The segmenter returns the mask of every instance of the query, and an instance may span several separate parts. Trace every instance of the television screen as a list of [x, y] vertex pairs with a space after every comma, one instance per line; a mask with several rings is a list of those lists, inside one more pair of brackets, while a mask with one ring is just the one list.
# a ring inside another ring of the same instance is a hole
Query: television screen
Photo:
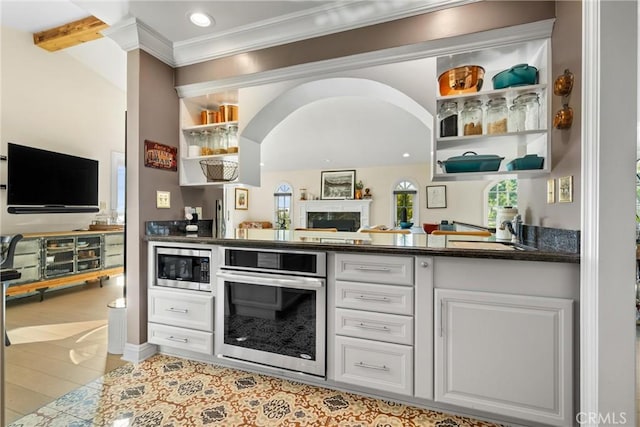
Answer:
[[90, 207], [96, 209], [76, 211], [97, 211], [98, 201], [98, 161], [90, 159], [20, 145], [8, 142], [8, 159], [7, 172], [8, 176], [7, 191], [7, 206], [40, 206], [64, 212], [64, 208], [74, 208]]

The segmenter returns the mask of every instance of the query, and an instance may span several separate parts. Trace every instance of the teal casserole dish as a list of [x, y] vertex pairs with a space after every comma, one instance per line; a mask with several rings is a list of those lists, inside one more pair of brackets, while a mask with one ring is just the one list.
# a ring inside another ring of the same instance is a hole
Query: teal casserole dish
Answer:
[[451, 157], [444, 161], [438, 161], [438, 163], [446, 173], [475, 172], [497, 171], [499, 169], [501, 162], [504, 158], [496, 155], [479, 155], [472, 151], [468, 151], [459, 156]]
[[532, 155], [526, 155], [523, 157], [515, 159], [507, 163], [506, 167], [508, 171], [519, 170], [542, 169], [544, 162], [544, 158], [534, 154]]
[[538, 72], [537, 68], [527, 64], [518, 64], [493, 76], [492, 80], [494, 89], [502, 89], [510, 87], [528, 85], [533, 85], [538, 83]]

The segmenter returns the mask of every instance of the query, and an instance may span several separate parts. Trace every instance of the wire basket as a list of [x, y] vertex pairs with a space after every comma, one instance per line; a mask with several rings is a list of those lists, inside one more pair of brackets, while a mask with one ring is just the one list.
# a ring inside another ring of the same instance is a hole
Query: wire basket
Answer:
[[204, 160], [200, 160], [200, 164], [203, 172], [208, 182], [226, 182], [235, 180], [238, 175], [238, 163], [232, 161], [216, 159], [206, 159]]

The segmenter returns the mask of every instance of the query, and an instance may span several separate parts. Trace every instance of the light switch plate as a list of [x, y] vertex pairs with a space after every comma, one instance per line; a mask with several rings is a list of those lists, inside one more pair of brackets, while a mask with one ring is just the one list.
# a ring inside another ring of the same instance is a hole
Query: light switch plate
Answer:
[[158, 208], [170, 208], [170, 192], [166, 191], [157, 191], [156, 206]]

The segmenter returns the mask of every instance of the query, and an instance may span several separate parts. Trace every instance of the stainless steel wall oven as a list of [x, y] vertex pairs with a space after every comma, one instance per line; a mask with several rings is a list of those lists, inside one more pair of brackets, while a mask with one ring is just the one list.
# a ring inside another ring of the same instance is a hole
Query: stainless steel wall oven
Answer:
[[215, 347], [219, 356], [232, 358], [324, 377], [325, 373], [326, 347], [326, 253], [317, 252], [285, 250], [232, 248], [222, 248], [221, 264], [217, 273]]

